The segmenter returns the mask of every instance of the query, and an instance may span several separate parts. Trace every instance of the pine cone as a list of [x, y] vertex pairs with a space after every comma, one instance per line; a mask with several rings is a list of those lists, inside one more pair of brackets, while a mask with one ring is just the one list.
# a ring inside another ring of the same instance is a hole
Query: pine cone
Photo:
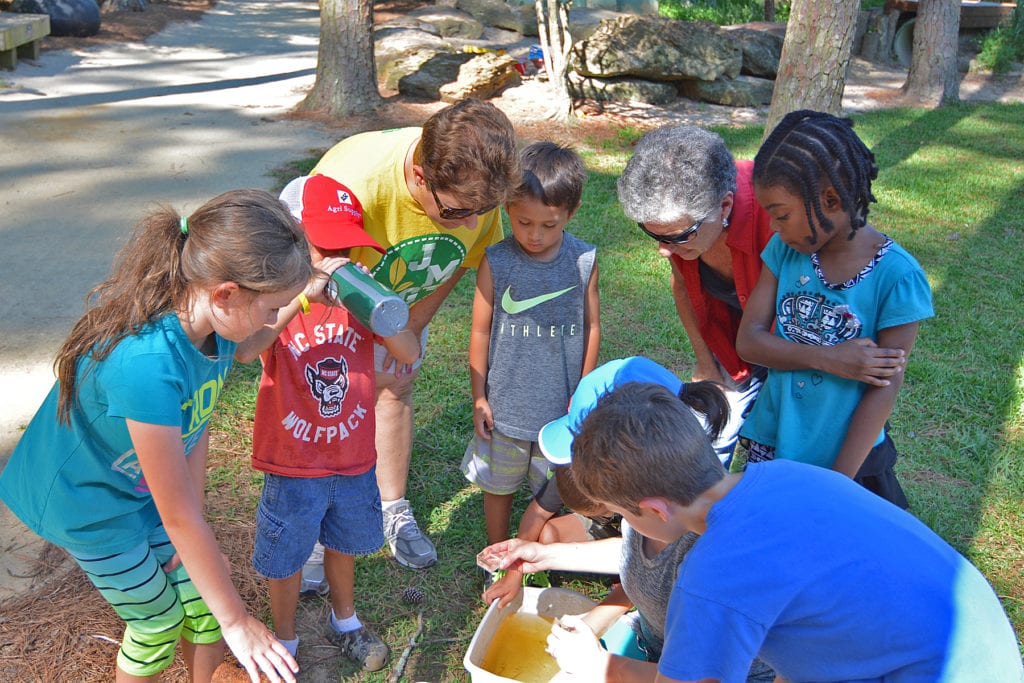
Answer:
[[417, 588], [411, 586], [406, 588], [402, 591], [401, 598], [404, 603], [411, 605], [418, 605], [422, 603], [425, 597], [423, 592]]

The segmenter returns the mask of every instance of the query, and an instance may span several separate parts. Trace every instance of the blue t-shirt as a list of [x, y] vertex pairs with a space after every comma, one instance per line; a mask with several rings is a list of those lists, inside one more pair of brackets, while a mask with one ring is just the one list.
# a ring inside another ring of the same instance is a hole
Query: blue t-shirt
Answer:
[[[658, 668], [663, 675], [682, 680], [716, 678], [724, 682], [744, 681], [753, 658], [758, 656], [789, 681], [885, 681], [895, 683], [975, 683], [979, 681], [1019, 682], [1024, 674], [1014, 633], [998, 598], [979, 571], [920, 521], [836, 472], [799, 463], [780, 460], [750, 465], [736, 486], [709, 510], [706, 530], [685, 557], [670, 599], [666, 624], [666, 642]], [[722, 572], [723, 567], [742, 568], [746, 571]]]
[[186, 336], [176, 315], [169, 313], [119, 342], [107, 358], [97, 364], [88, 358], [79, 361], [76, 384], [77, 395], [70, 414], [70, 426], [57, 421], [57, 403], [59, 383], [55, 384], [20, 440], [0, 478], [0, 497], [28, 527], [49, 541], [74, 552], [119, 553], [141, 542], [160, 520], [128, 432], [126, 419], [152, 424], [180, 426], [186, 457], [201, 438], [231, 366], [236, 344], [216, 336], [218, 358], [210, 358], [201, 353]]
[[[762, 253], [763, 262], [778, 279], [774, 334], [789, 341], [812, 345], [831, 346], [856, 338], [869, 338], [877, 341], [880, 330], [919, 321], [933, 316], [931, 293], [924, 271], [912, 256], [897, 244], [887, 239], [868, 272], [848, 283], [828, 285], [809, 257], [790, 248], [775, 234]], [[791, 370], [769, 369], [768, 377], [740, 431], [741, 436], [776, 448], [775, 458], [795, 460], [831, 468], [846, 437], [847, 427], [867, 385], [813, 369]], [[881, 443], [885, 432], [878, 434], [875, 444]]]

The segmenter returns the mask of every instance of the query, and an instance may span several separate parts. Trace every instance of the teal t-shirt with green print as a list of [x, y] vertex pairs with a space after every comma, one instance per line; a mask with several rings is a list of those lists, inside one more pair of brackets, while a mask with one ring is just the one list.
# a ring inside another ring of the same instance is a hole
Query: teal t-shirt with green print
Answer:
[[55, 384], [23, 435], [0, 478], [0, 497], [27, 526], [50, 542], [74, 552], [118, 553], [140, 543], [160, 519], [127, 430], [126, 419], [157, 425], [180, 425], [186, 458], [201, 438], [229, 372], [236, 344], [217, 336], [217, 358], [207, 357], [190, 342], [175, 314], [167, 314], [119, 342], [108, 357], [97, 363], [90, 357], [80, 360], [76, 380], [77, 390], [69, 425], [57, 422], [57, 403], [59, 384]]

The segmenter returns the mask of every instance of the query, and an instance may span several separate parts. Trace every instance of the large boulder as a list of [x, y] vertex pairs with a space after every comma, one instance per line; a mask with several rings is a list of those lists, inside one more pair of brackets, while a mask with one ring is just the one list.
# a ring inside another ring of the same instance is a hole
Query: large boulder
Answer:
[[585, 40], [594, 34], [602, 21], [609, 20], [624, 16], [623, 13], [611, 10], [588, 7], [573, 7], [568, 10], [569, 24], [569, 31], [574, 42]]
[[452, 103], [468, 98], [488, 99], [505, 88], [522, 83], [516, 67], [517, 60], [506, 54], [491, 52], [478, 55], [460, 66], [455, 81], [442, 85], [439, 90], [441, 101]]
[[722, 105], [737, 107], [756, 107], [770, 104], [774, 86], [774, 80], [739, 75], [735, 78], [724, 77], [711, 81], [684, 81], [679, 84], [679, 95], [692, 99]]
[[441, 87], [458, 79], [460, 67], [477, 55], [466, 53], [439, 53], [431, 57], [421, 64], [418, 70], [402, 77], [398, 81], [398, 92], [406, 96], [430, 100], [439, 100], [441, 96]]
[[605, 78], [625, 76], [664, 81], [691, 80], [711, 81], [722, 76], [733, 77], [739, 75], [742, 64], [742, 52], [726, 32], [710, 22], [688, 22], [654, 16], [637, 16], [629, 15], [608, 21], [603, 21], [592, 36], [575, 44], [573, 50], [573, 66], [577, 72], [585, 76]]
[[514, 31], [524, 35], [524, 15], [528, 15], [521, 6], [512, 7], [502, 0], [458, 0], [455, 5], [458, 9], [471, 15], [484, 25], [496, 27]]
[[50, 34], [54, 36], [66, 36], [85, 37], [97, 34], [101, 23], [100, 10], [95, 0], [14, 0], [8, 9], [13, 12], [50, 15]]
[[858, 14], [858, 28], [854, 38], [853, 53], [858, 55], [867, 60], [887, 64], [892, 64], [895, 56], [892, 47], [900, 13], [894, 10], [886, 11], [880, 8], [862, 11]]
[[[380, 78], [391, 79], [390, 74], [411, 61], [416, 63], [415, 68], [435, 54], [452, 52], [456, 49], [452, 42], [426, 31], [409, 28], [396, 27], [386, 28], [382, 27], [374, 31], [374, 49], [376, 70]], [[398, 76], [393, 79], [397, 83]]]
[[402, 78], [419, 70], [428, 60], [445, 51], [434, 48], [417, 48], [407, 53], [395, 56], [380, 63], [377, 70], [377, 78], [388, 90], [397, 90], [399, 82]]
[[784, 37], [776, 33], [742, 26], [726, 27], [727, 35], [739, 45], [742, 56], [742, 64], [741, 73], [751, 76], [774, 79], [777, 75]]
[[610, 101], [631, 101], [657, 105], [669, 103], [678, 98], [677, 84], [664, 81], [654, 81], [624, 77], [605, 79], [592, 78], [570, 73], [569, 82], [569, 89], [573, 99], [589, 99], [601, 102]]
[[513, 5], [513, 10], [518, 14], [522, 27], [518, 29], [518, 33], [523, 36], [538, 37], [539, 33], [538, 23], [535, 8], [532, 4], [527, 5]]
[[431, 26], [436, 34], [445, 38], [455, 38], [473, 40], [480, 38], [484, 29], [483, 24], [468, 13], [449, 7], [429, 6], [414, 10], [408, 14], [406, 18]]

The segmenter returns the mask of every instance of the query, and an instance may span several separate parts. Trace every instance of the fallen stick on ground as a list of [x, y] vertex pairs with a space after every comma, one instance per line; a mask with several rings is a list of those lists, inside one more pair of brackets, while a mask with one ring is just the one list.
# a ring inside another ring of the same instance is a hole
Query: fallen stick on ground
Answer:
[[409, 640], [409, 643], [403, 652], [396, 665], [389, 679], [391, 683], [398, 683], [400, 680], [409, 657], [412, 651], [417, 645], [417, 640], [421, 634], [423, 629], [423, 610], [420, 609], [417, 616], [417, 628]]

